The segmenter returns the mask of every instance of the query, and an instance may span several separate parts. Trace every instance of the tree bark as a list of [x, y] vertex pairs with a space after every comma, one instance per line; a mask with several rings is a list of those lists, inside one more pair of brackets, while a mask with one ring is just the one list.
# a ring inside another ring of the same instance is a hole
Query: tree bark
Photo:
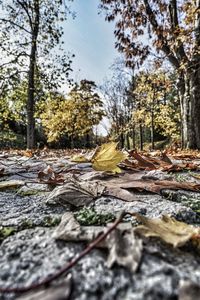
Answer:
[[141, 123], [139, 126], [140, 141], [140, 150], [143, 151], [143, 128]]
[[135, 131], [135, 125], [132, 129], [131, 133], [132, 141], [132, 148], [135, 149], [136, 149], [136, 144]]
[[155, 147], [154, 138], [154, 113], [152, 110], [151, 115], [151, 147], [153, 151]]
[[122, 133], [120, 133], [120, 147], [123, 148], [124, 148], [124, 141], [125, 143], [124, 134]]
[[130, 144], [129, 133], [126, 133], [126, 143], [127, 149], [130, 149]]
[[32, 39], [30, 57], [28, 76], [28, 80], [27, 99], [27, 148], [32, 150], [35, 146], [35, 119], [34, 115], [35, 109], [35, 101], [34, 97], [35, 89], [35, 74], [36, 60], [37, 44], [37, 40], [39, 28], [39, 0], [34, 0], [34, 10], [35, 16], [34, 20], [32, 24]]
[[178, 89], [179, 93], [181, 108], [182, 130], [182, 134], [183, 148], [200, 149], [200, 57], [197, 58], [199, 59], [195, 58], [190, 65], [192, 67], [188, 67], [187, 73], [181, 75], [179, 79]]
[[155, 102], [155, 89], [154, 87], [153, 100], [152, 98], [151, 113], [151, 146], [153, 151], [155, 147], [154, 134], [154, 130], [155, 132], [154, 127], [154, 118]]
[[191, 116], [191, 128], [192, 132], [191, 133], [191, 137], [189, 137], [189, 147], [195, 149], [200, 149], [200, 55], [197, 55], [192, 62], [193, 68], [191, 69], [190, 82], [190, 86]]

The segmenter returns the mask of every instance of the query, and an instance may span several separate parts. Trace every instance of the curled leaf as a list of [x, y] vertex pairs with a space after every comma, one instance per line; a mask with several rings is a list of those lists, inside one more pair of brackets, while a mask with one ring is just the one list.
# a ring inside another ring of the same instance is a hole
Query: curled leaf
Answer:
[[93, 182], [79, 181], [73, 177], [69, 177], [68, 182], [63, 185], [56, 188], [50, 193], [47, 199], [47, 203], [49, 204], [53, 204], [58, 203], [64, 206], [68, 206], [69, 204], [73, 206], [78, 207], [90, 204], [94, 199], [103, 194], [105, 188], [106, 187], [98, 182]]

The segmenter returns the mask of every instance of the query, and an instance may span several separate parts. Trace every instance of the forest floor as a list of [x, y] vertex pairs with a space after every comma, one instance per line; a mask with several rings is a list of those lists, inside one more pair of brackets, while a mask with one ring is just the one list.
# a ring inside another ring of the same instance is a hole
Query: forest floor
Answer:
[[[140, 155], [136, 152], [130, 152], [128, 158], [119, 164], [122, 170], [120, 174], [94, 170], [94, 166], [90, 161], [81, 163], [78, 150], [76, 159], [71, 159], [73, 153], [66, 150], [51, 151], [47, 150], [33, 152], [14, 151], [1, 151], [0, 156], [0, 299], [47, 300], [65, 299], [84, 300], [122, 300], [156, 300], [164, 299], [195, 300], [200, 299], [200, 238], [200, 154], [196, 152], [170, 153], [161, 157], [159, 152]], [[94, 247], [91, 242], [101, 235], [103, 240]], [[119, 216], [123, 211], [124, 217], [116, 227]], [[74, 261], [69, 265], [70, 261], [81, 255], [79, 262]], [[106, 232], [110, 227], [111, 232], [106, 238]], [[89, 253], [81, 253], [86, 248]], [[162, 220], [163, 214], [168, 216]]]

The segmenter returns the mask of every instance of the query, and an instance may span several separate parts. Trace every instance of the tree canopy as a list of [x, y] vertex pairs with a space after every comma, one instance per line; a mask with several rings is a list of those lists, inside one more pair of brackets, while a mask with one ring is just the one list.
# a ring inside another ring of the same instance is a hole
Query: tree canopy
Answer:
[[[183, 125], [182, 130], [183, 141], [184, 147], [200, 148], [200, 123], [199, 119], [200, 109], [200, 16], [200, 1], [155, 0], [101, 0], [101, 8], [106, 12], [106, 21], [115, 21], [115, 35], [117, 40], [116, 45], [117, 49], [124, 54], [127, 66], [132, 67], [143, 64], [148, 57], [156, 57], [156, 63], [166, 60], [174, 67], [178, 74], [179, 79], [177, 86], [179, 94], [181, 109], [181, 116]], [[148, 40], [144, 37], [148, 37]]]

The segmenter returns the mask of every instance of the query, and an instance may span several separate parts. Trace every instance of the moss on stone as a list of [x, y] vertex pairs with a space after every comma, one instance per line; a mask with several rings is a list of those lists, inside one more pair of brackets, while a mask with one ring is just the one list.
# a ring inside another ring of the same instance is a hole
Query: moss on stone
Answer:
[[113, 214], [109, 213], [101, 214], [102, 213], [97, 213], [94, 209], [84, 208], [79, 211], [75, 213], [74, 214], [74, 215], [77, 221], [82, 225], [88, 226], [91, 225], [106, 225], [106, 224], [115, 220], [115, 216]]
[[18, 192], [18, 195], [22, 197], [30, 196], [35, 195], [39, 195], [44, 191], [29, 189], [31, 190], [27, 190], [23, 191], [23, 190]]
[[0, 230], [0, 241], [4, 240], [4, 239], [13, 234], [16, 232], [16, 228], [15, 227], [11, 227], [7, 226], [8, 227], [2, 227], [1, 225]]

